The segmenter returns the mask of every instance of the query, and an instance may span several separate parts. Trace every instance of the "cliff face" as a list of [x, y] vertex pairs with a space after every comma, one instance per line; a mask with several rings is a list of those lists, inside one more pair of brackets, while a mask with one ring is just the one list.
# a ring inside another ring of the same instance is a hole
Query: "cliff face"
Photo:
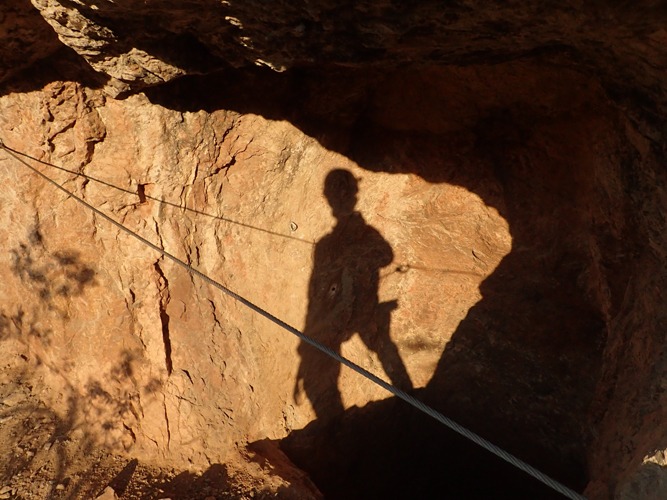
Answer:
[[[265, 4], [260, 2], [113, 2], [13, 0], [1, 5], [0, 137], [9, 148], [97, 179], [104, 184], [29, 161], [79, 196], [164, 249], [380, 376], [408, 388], [434, 407], [593, 498], [648, 496], [663, 483], [665, 344], [666, 179], [664, 170], [665, 12], [649, 4], [554, 2], [491, 8], [473, 1], [405, 7], [393, 2]], [[485, 496], [501, 487], [527, 496], [537, 491], [405, 411], [378, 388], [309, 351], [294, 338], [102, 220], [2, 153], [0, 338], [8, 355], [4, 375], [18, 373], [59, 421], [61, 435], [78, 429], [88, 442], [178, 468], [255, 460], [256, 489], [307, 498], [318, 493], [270, 441], [282, 441], [282, 449], [326, 494], [349, 497], [352, 477], [359, 496], [421, 483], [465, 488], [471, 461], [494, 480], [460, 494]], [[457, 452], [443, 457], [443, 443]]]

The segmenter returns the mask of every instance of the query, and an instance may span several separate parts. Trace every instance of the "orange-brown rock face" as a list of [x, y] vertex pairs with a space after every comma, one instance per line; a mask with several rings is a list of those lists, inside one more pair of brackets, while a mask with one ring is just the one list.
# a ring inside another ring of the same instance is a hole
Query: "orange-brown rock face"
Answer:
[[[396, 17], [395, 7], [360, 7], [345, 14], [322, 2], [310, 10], [266, 11], [224, 4], [169, 2], [160, 18], [148, 1], [131, 17], [129, 3], [33, 1], [63, 42], [85, 58], [63, 51], [6, 82], [0, 93], [0, 138], [33, 166], [144, 238], [386, 380], [410, 391], [433, 407], [594, 499], [649, 494], [660, 480], [664, 442], [663, 377], [666, 182], [659, 111], [665, 98], [658, 70], [666, 55], [657, 45], [663, 33], [619, 8], [591, 9], [578, 15], [548, 7], [525, 11], [525, 21], [506, 12], [482, 11], [497, 39], [471, 36], [478, 26], [458, 8], [436, 14], [423, 6]], [[385, 391], [335, 363], [96, 215], [0, 150], [2, 197], [0, 211], [0, 338], [11, 366], [20, 366], [35, 392], [62, 420], [61, 434], [76, 430], [113, 451], [182, 468], [254, 460], [251, 472], [264, 481], [261, 491], [312, 499], [320, 494], [289, 461], [306, 471], [326, 496], [351, 498], [448, 492], [455, 496], [487, 498], [502, 490], [533, 499], [549, 493], [397, 404]], [[614, 29], [630, 38], [623, 45], [600, 28], [604, 14], [626, 20]], [[429, 11], [434, 24], [456, 29], [452, 38], [425, 26]], [[210, 72], [231, 65], [236, 69], [164, 83], [183, 75]], [[39, 159], [85, 175], [87, 179], [40, 164]], [[31, 51], [35, 58], [53, 51], [47, 42]], [[635, 65], [615, 73], [613, 57]], [[587, 39], [581, 31], [585, 19], [594, 20]], [[526, 30], [518, 46], [514, 27]], [[344, 23], [354, 27], [345, 42]]]

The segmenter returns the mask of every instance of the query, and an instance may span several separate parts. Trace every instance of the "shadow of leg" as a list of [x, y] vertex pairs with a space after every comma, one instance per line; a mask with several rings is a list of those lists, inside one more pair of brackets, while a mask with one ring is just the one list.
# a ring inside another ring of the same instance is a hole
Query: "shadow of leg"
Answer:
[[344, 409], [341, 396], [338, 387], [338, 380], [340, 372], [340, 364], [315, 348], [308, 345], [302, 345], [298, 348], [301, 359], [295, 392], [295, 397], [299, 391], [299, 386], [302, 382], [303, 390], [311, 403], [318, 419], [327, 420], [343, 413]]
[[393, 385], [405, 391], [411, 391], [413, 387], [411, 380], [401, 357], [396, 346], [391, 340], [390, 335], [391, 312], [397, 308], [397, 300], [379, 303], [376, 314], [376, 319], [377, 331], [364, 332], [360, 332], [360, 336], [368, 348], [377, 354], [385, 372], [389, 377]]

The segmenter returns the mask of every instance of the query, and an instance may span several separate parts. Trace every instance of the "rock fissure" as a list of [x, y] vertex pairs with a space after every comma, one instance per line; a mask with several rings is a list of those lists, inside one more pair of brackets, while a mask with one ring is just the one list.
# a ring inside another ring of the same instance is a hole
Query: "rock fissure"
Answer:
[[166, 434], [166, 445], [165, 443], [166, 450], [169, 450], [171, 442], [171, 432], [168, 407], [166, 399], [166, 394], [165, 399], [163, 403], [164, 414], [164, 418]]
[[154, 262], [154, 268], [158, 276], [159, 306], [159, 315], [161, 326], [162, 339], [164, 348], [165, 366], [168, 376], [172, 374], [173, 369], [172, 352], [172, 345], [170, 335], [170, 317], [166, 310], [171, 298], [169, 292], [169, 283], [158, 261]]

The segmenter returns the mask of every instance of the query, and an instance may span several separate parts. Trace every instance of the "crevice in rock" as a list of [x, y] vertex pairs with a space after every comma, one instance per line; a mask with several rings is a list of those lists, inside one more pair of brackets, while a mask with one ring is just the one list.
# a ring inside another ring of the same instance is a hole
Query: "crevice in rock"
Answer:
[[165, 399], [163, 403], [164, 415], [165, 423], [166, 427], [167, 441], [166, 446], [167, 450], [168, 450], [170, 446], [171, 438], [170, 421], [169, 420], [167, 404]]
[[137, 186], [137, 192], [139, 199], [139, 203], [143, 204], [147, 202], [145, 190], [146, 184], [139, 183]]
[[218, 317], [217, 309], [214, 301], [209, 299], [208, 300], [209, 304], [211, 308], [211, 312], [215, 325], [222, 330], [222, 326]]
[[161, 268], [158, 260], [154, 265], [155, 271], [157, 272], [161, 284], [160, 289], [161, 296], [159, 302], [159, 311], [161, 324], [162, 338], [164, 346], [165, 358], [165, 365], [168, 375], [171, 375], [173, 370], [172, 351], [172, 347], [169, 328], [170, 318], [167, 312], [167, 305], [169, 302], [168, 281]]
[[164, 345], [165, 355], [165, 364], [168, 376], [172, 374], [173, 368], [173, 364], [171, 356], [172, 352], [172, 348], [169, 333], [169, 316], [166, 311], [165, 307], [161, 305], [160, 310], [160, 316], [162, 328], [162, 336]]
[[122, 423], [123, 428], [130, 434], [132, 441], [133, 444], [136, 443], [137, 438], [135, 433], [131, 427], [124, 423]]
[[[246, 152], [248, 148], [253, 141], [252, 137], [249, 142], [241, 149], [237, 151], [232, 154], [230, 159], [224, 164], [220, 166], [213, 168], [207, 177], [211, 177], [216, 175], [222, 171], [224, 171], [224, 175], [227, 176], [231, 167], [237, 164], [237, 157], [241, 154]], [[226, 133], [223, 137], [223, 141], [226, 135]]]

